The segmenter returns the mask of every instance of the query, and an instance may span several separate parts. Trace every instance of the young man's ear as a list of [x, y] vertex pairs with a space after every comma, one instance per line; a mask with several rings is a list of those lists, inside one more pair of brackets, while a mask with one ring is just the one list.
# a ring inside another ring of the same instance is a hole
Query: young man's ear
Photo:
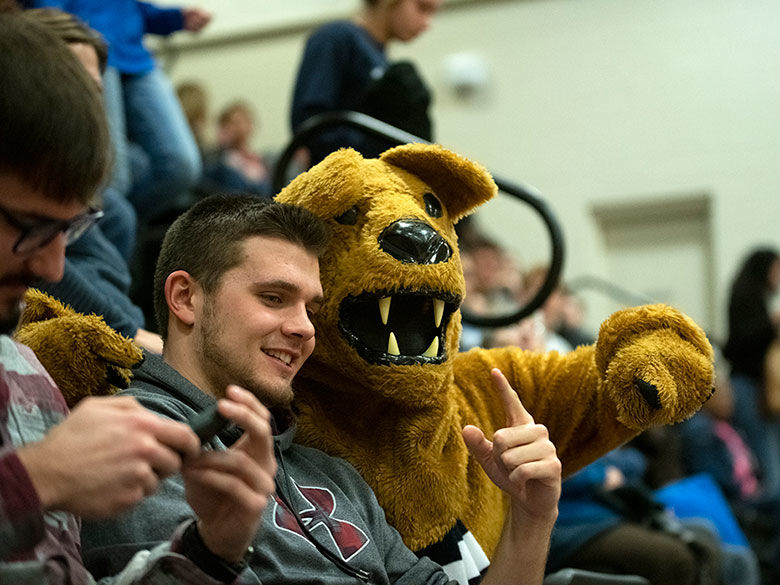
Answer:
[[202, 301], [202, 289], [189, 273], [183, 270], [177, 270], [168, 275], [165, 282], [165, 296], [171, 318], [174, 317], [184, 325], [193, 326]]

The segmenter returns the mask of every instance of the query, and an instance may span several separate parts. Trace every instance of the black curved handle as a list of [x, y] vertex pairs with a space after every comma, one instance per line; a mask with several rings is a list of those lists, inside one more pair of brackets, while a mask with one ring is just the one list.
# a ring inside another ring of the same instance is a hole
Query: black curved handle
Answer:
[[[555, 216], [538, 194], [527, 187], [493, 175], [494, 180], [500, 191], [508, 194], [530, 205], [541, 217], [549, 232], [552, 256], [545, 281], [532, 299], [524, 306], [510, 314], [491, 316], [476, 315], [464, 309], [461, 310], [462, 320], [471, 325], [482, 327], [498, 327], [510, 325], [529, 315], [542, 306], [545, 301], [556, 286], [563, 266], [565, 247], [561, 228]], [[332, 127], [339, 126], [350, 126], [358, 128], [374, 136], [401, 144], [414, 142], [421, 143], [430, 142], [365, 114], [353, 111], [335, 111], [318, 114], [308, 119], [300, 125], [299, 129], [281, 155], [274, 169], [273, 182], [273, 193], [279, 192], [286, 183], [287, 171], [295, 153], [301, 146], [305, 146], [312, 137]]]

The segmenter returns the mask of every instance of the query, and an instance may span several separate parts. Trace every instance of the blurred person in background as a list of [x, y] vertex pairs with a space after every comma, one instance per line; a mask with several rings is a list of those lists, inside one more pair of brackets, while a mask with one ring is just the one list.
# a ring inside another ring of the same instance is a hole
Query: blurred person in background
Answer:
[[[392, 62], [387, 55], [387, 46], [391, 41], [410, 42], [429, 28], [432, 19], [444, 0], [363, 0], [363, 8], [350, 20], [340, 20], [326, 24], [314, 31], [307, 41], [297, 74], [292, 101], [291, 116], [292, 131], [296, 132], [304, 121], [318, 114], [343, 110], [360, 111], [427, 140], [432, 140], [433, 131], [428, 109], [431, 102], [431, 92], [409, 61]], [[353, 147], [367, 157], [375, 157], [394, 144], [368, 136], [354, 128], [337, 128], [321, 134], [309, 143], [311, 165], [315, 164], [340, 147]]]
[[766, 494], [772, 497], [780, 497], [780, 420], [765, 411], [765, 362], [768, 350], [778, 335], [778, 318], [770, 313], [770, 301], [780, 285], [780, 257], [774, 248], [757, 248], [750, 252], [740, 267], [732, 284], [728, 306], [728, 336], [723, 349], [724, 356], [731, 366], [731, 384], [734, 396], [734, 425], [743, 435], [758, 460], [763, 488]]
[[267, 197], [271, 197], [271, 168], [262, 155], [252, 149], [252, 140], [258, 127], [257, 118], [248, 102], [239, 100], [231, 103], [222, 110], [218, 117], [217, 148], [204, 156], [204, 176], [210, 187], [215, 190], [228, 193], [248, 193]]

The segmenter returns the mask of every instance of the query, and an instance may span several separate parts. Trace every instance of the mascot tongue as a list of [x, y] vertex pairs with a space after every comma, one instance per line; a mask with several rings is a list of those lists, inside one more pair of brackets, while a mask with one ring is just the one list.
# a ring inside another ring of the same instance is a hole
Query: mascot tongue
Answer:
[[450, 317], [459, 305], [460, 299], [452, 294], [402, 291], [371, 293], [348, 297], [340, 304], [339, 327], [343, 336], [365, 361], [374, 364], [389, 364], [408, 365], [416, 363], [442, 363], [446, 358], [446, 339], [445, 334]]

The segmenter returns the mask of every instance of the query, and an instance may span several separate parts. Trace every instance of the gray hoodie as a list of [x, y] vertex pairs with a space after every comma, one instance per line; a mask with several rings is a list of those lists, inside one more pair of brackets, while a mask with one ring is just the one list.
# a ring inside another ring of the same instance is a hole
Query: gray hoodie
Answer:
[[[275, 447], [278, 464], [277, 491], [264, 512], [262, 524], [247, 559], [250, 569], [261, 582], [277, 585], [359, 583], [358, 571], [367, 573], [371, 584], [442, 584], [449, 581], [441, 567], [424, 557], [420, 559], [406, 547], [397, 531], [389, 525], [369, 486], [348, 462], [293, 442], [294, 426], [275, 436]], [[113, 520], [84, 522], [82, 529], [82, 552], [88, 568], [98, 575], [114, 573], [136, 552], [168, 539], [172, 530], [194, 514], [185, 499], [182, 477], [177, 475], [165, 480], [157, 492], [144, 500], [129, 513]], [[173, 419], [183, 421], [214, 403], [214, 399], [201, 391], [156, 355], [148, 355], [136, 369], [132, 386], [121, 394], [134, 396], [147, 408]], [[233, 428], [219, 434], [210, 444], [213, 449], [224, 449], [236, 440], [241, 431]]]

